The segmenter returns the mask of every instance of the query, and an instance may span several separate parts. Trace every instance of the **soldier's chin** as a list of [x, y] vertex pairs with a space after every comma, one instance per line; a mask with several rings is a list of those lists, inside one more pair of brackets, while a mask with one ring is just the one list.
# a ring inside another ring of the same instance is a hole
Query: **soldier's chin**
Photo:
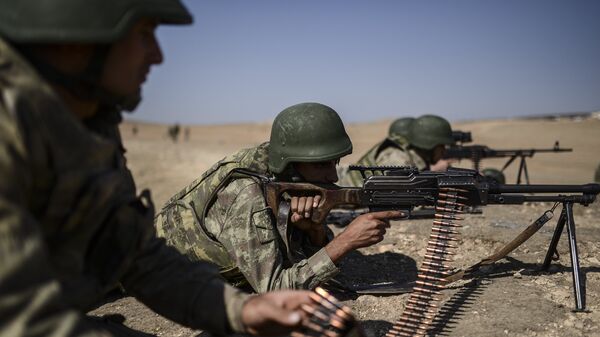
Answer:
[[136, 93], [123, 97], [119, 105], [122, 109], [124, 111], [129, 113], [133, 113], [133, 112], [137, 107], [141, 101], [142, 100], [141, 91], [142, 90], [138, 90]]

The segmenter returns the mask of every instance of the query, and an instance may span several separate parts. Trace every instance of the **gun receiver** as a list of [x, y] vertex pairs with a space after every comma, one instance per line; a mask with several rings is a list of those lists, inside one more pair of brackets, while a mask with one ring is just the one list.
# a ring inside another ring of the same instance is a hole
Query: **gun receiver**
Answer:
[[[473, 169], [450, 168], [447, 172], [419, 172], [416, 168], [402, 167], [363, 167], [351, 166], [350, 170], [358, 170], [365, 178], [362, 188], [340, 187], [336, 185], [323, 185], [307, 183], [268, 182], [265, 187], [268, 204], [274, 211], [278, 210], [280, 200], [284, 194], [308, 194], [321, 196], [319, 207], [313, 210], [313, 222], [323, 222], [331, 209], [344, 205], [366, 207], [373, 211], [382, 210], [399, 210], [409, 213], [417, 206], [434, 206], [444, 190], [458, 189], [462, 191], [464, 196], [463, 204], [470, 206], [479, 206], [491, 204], [521, 204], [525, 202], [570, 202], [585, 205], [592, 203], [600, 192], [600, 184], [570, 185], [501, 185], [489, 180]], [[367, 171], [374, 174], [367, 177]]]
[[507, 157], [509, 158], [500, 171], [503, 171], [518, 158], [520, 158], [520, 164], [517, 181], [517, 184], [520, 184], [522, 174], [525, 173], [526, 183], [529, 184], [529, 177], [526, 164], [526, 158], [531, 158], [537, 153], [550, 153], [571, 152], [574, 150], [570, 148], [560, 148], [558, 140], [556, 141], [553, 148], [535, 149], [536, 148], [526, 149], [520, 149], [500, 150], [492, 149], [484, 145], [474, 145], [464, 146], [462, 145], [452, 146], [447, 149], [444, 158], [447, 159], [456, 159], [460, 160], [465, 159], [470, 159], [473, 163], [473, 169], [480, 171], [480, 162], [485, 158], [502, 158]]

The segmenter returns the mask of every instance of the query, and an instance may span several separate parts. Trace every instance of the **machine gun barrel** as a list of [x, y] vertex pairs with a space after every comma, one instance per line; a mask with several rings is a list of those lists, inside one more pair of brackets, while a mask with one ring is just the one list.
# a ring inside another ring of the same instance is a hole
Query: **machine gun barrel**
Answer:
[[[584, 205], [588, 205], [594, 202], [596, 197], [600, 192], [600, 184], [568, 185], [497, 185], [491, 184], [489, 190], [487, 201], [488, 204], [521, 204], [525, 202], [570, 202]], [[524, 195], [526, 194], [543, 194], [541, 195]]]
[[572, 193], [595, 194], [600, 194], [600, 184], [568, 185], [520, 185], [513, 184], [495, 185], [491, 184], [490, 187], [490, 193]]
[[557, 146], [553, 148], [541, 148], [519, 149], [493, 149], [483, 145], [474, 145], [464, 146], [461, 145], [457, 146], [453, 146], [448, 148], [443, 158], [450, 159], [476, 159], [491, 158], [514, 157], [512, 156], [521, 157], [531, 157], [536, 153], [570, 152], [572, 152], [573, 148], [561, 148]]

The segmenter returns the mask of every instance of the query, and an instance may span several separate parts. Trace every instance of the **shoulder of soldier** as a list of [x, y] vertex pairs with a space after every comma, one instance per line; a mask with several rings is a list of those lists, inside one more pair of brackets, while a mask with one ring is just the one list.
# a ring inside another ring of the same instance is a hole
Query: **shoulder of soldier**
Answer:
[[393, 160], [398, 161], [398, 165], [402, 165], [401, 161], [411, 160], [410, 159], [410, 155], [407, 150], [401, 148], [390, 146], [381, 151], [378, 155], [377, 158], [378, 161], [383, 160], [388, 160], [386, 161]]
[[[23, 57], [4, 40], [0, 37], [0, 87], [4, 92], [9, 91], [12, 93], [22, 93], [27, 96], [29, 101], [34, 101], [38, 96], [43, 95], [51, 96], [55, 98], [54, 92], [51, 88], [36, 72]], [[8, 100], [5, 96], [2, 100]]]
[[417, 152], [412, 149], [409, 150], [410, 153], [409, 153], [413, 162], [413, 166], [417, 167], [420, 171], [425, 170], [428, 166], [426, 160], [420, 156]]
[[239, 178], [235, 178], [220, 190], [219, 195], [220, 196], [223, 194], [232, 194], [236, 195], [243, 194], [243, 195], [256, 194], [262, 195], [263, 191], [261, 183], [254, 178], [250, 177], [241, 177]]
[[218, 192], [216, 204], [225, 209], [230, 209], [234, 208], [239, 209], [244, 208], [251, 212], [252, 210], [266, 208], [266, 201], [261, 183], [253, 178], [236, 178], [226, 185]]
[[[61, 122], [69, 117], [63, 105], [52, 89], [7, 42], [0, 38], [0, 128], [1, 140], [12, 144], [14, 153], [22, 157], [27, 156], [34, 156], [39, 160], [45, 160], [49, 145], [40, 145], [44, 139], [51, 136], [63, 135], [67, 130], [61, 129], [55, 134], [50, 130], [50, 126]], [[37, 150], [35, 154], [31, 153], [33, 147]]]

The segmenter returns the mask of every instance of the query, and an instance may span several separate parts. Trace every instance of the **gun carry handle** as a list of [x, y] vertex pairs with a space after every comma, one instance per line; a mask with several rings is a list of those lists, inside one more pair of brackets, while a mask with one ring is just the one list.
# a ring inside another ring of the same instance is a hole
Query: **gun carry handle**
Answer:
[[320, 223], [324, 222], [331, 209], [341, 205], [361, 205], [360, 196], [360, 189], [356, 188], [342, 188], [334, 184], [326, 185], [322, 185], [307, 183], [270, 182], [266, 184], [265, 191], [267, 204], [271, 207], [275, 214], [277, 214], [283, 193], [287, 193], [291, 195], [297, 194], [310, 195], [320, 195], [321, 199], [317, 208], [313, 208], [311, 219], [313, 222]]

